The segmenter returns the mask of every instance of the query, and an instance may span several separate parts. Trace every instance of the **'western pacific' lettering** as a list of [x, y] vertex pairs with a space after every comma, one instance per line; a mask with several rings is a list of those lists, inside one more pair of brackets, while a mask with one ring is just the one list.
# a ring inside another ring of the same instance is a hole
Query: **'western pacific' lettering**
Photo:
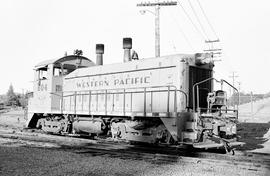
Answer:
[[76, 82], [76, 87], [79, 88], [83, 89], [86, 88], [94, 88], [101, 87], [116, 86], [133, 85], [149, 84], [150, 82], [150, 76], [144, 76], [142, 77], [134, 77], [118, 78], [111, 80], [103, 80], [99, 81], [93, 80], [81, 80], [78, 82]]
[[114, 86], [121, 85], [132, 85], [143, 84], [150, 83], [149, 81], [150, 77], [148, 76], [144, 77], [135, 77], [131, 78], [119, 79], [115, 79], [114, 82]]

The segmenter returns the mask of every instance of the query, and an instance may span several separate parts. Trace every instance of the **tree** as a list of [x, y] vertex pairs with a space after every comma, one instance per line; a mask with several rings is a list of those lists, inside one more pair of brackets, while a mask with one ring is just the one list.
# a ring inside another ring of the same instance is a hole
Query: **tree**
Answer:
[[14, 94], [14, 90], [12, 84], [10, 84], [8, 91], [6, 95], [7, 99], [6, 101], [6, 105], [19, 105], [20, 103], [19, 104], [19, 99], [15, 93]]

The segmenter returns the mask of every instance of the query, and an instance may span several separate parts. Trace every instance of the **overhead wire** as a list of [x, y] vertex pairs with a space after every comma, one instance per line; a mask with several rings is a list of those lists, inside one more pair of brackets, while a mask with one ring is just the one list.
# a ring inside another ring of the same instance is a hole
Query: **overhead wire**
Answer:
[[170, 13], [169, 12], [170, 15], [177, 25], [178, 28], [180, 32], [184, 38], [186, 42], [192, 51], [193, 52], [195, 52], [194, 48], [190, 42], [187, 36], [184, 31], [183, 31], [181, 26], [177, 21], [175, 17]]
[[209, 40], [209, 36], [208, 36], [204, 27], [201, 22], [201, 21], [198, 16], [190, 0], [188, 0], [188, 2], [196, 19], [197, 20], [200, 27], [205, 36], [206, 36], [207, 40]]
[[[219, 48], [223, 48], [221, 45], [219, 38], [215, 30], [208, 17], [206, 14], [206, 13], [202, 5], [199, 0], [197, 0], [197, 2], [201, 11], [203, 15], [206, 20], [206, 21], [209, 26], [215, 37], [218, 42], [219, 46]], [[212, 47], [213, 49], [213, 46]]]
[[200, 31], [193, 21], [192, 19], [184, 8], [181, 4], [179, 0], [177, 0], [178, 3], [181, 8], [186, 16], [189, 20], [195, 29], [200, 35], [203, 39], [204, 40], [208, 39], [206, 38], [205, 38], [204, 34]]
[[197, 0], [197, 4], [198, 3], [201, 10], [206, 20], [212, 31], [217, 39], [219, 39], [219, 38], [211, 23], [210, 22], [210, 21], [205, 12], [199, 0]]

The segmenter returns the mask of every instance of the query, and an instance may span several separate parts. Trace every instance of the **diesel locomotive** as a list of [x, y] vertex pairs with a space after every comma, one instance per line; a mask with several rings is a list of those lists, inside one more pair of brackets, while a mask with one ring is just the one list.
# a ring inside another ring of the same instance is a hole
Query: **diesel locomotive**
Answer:
[[[96, 63], [79, 54], [68, 55], [58, 59], [45, 61], [36, 65], [34, 69], [33, 94], [28, 103], [27, 128], [39, 128], [47, 132], [62, 134], [81, 134], [93, 136], [104, 136], [114, 140], [118, 140], [157, 144], [188, 145], [197, 148], [216, 148], [223, 147], [227, 149], [240, 144], [237, 140], [237, 131], [236, 127], [238, 116], [238, 109], [227, 107], [227, 95], [222, 87], [226, 85], [238, 90], [226, 81], [213, 79], [213, 70], [214, 64], [210, 54], [205, 53], [189, 54], [178, 54], [153, 58], [147, 58], [139, 59], [136, 53], [131, 54], [132, 38], [123, 38], [124, 62], [113, 64], [103, 65], [104, 44], [96, 44]], [[214, 87], [221, 87], [214, 91]]]

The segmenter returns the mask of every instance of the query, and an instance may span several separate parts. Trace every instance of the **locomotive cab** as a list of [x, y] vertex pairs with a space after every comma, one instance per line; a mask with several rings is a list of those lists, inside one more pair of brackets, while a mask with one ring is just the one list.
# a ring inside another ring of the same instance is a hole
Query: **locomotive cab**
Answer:
[[[85, 57], [81, 56], [74, 55], [70, 55], [54, 60], [47, 60], [40, 63], [35, 66], [34, 70], [33, 93], [33, 98], [29, 99], [28, 106], [28, 119], [31, 119], [34, 114], [39, 112], [50, 113], [61, 113], [61, 108], [63, 80], [65, 76], [69, 74], [75, 70], [79, 68], [89, 67], [96, 65], [92, 61]], [[27, 124], [31, 123], [29, 121]]]

